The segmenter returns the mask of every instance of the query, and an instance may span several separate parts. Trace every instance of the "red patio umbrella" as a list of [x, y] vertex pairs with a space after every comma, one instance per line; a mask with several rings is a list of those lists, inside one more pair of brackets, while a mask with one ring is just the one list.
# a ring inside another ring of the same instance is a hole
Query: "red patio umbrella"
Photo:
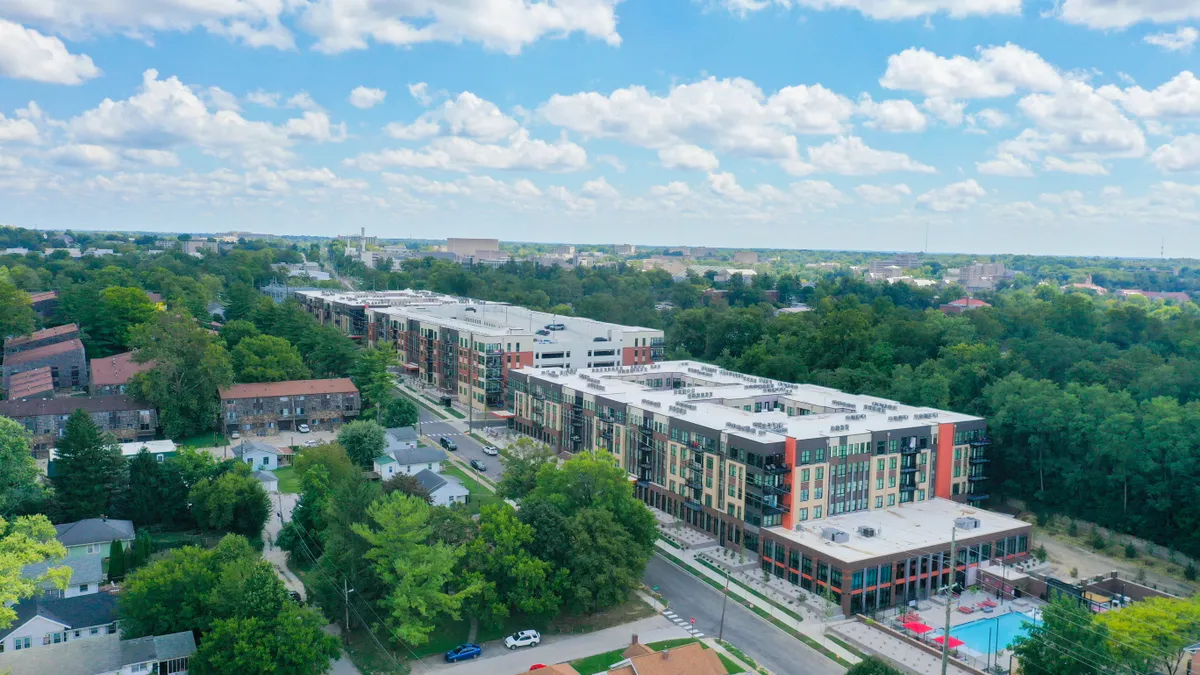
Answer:
[[919, 635], [932, 631], [933, 627], [920, 622], [914, 621], [902, 624], [904, 628], [913, 632]]
[[[951, 636], [949, 639], [949, 648], [953, 649], [965, 644], [966, 643], [958, 639]], [[933, 638], [932, 642], [940, 645], [945, 640], [945, 636], [940, 636]]]

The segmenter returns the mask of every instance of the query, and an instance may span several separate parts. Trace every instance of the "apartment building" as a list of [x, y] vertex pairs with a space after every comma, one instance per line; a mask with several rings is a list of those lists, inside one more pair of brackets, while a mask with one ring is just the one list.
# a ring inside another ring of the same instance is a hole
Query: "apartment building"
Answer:
[[153, 439], [157, 430], [157, 411], [149, 404], [125, 395], [88, 396], [76, 396], [45, 400], [35, 399], [22, 401], [16, 400], [0, 401], [0, 415], [11, 418], [26, 427], [32, 436], [32, 449], [36, 459], [49, 459], [49, 451], [64, 434], [68, 418], [77, 408], [89, 412], [101, 431], [110, 433], [119, 441], [145, 441]]
[[292, 290], [292, 297], [296, 298], [302, 308], [322, 324], [335, 326], [351, 337], [357, 339], [367, 339], [369, 324], [367, 317], [367, 310], [412, 305], [429, 305], [443, 303], [458, 303], [459, 299], [430, 291], [408, 290], [369, 292], [344, 292], [305, 288]]
[[[988, 495], [984, 490], [987, 438], [985, 422], [980, 418], [811, 385], [789, 384], [686, 361], [590, 369], [517, 370], [509, 374], [515, 428], [561, 450], [576, 452], [597, 449], [609, 450], [634, 481], [637, 495], [645, 502], [719, 538], [723, 545], [761, 554], [765, 570], [817, 593], [831, 592], [847, 612], [890, 606], [897, 602], [927, 597], [955, 569], [960, 582], [972, 582], [982, 561], [1028, 555], [1030, 525], [977, 507]], [[949, 565], [951, 531], [958, 531], [960, 566]]]
[[78, 328], [74, 323], [34, 332], [30, 335], [7, 339], [4, 345], [3, 384], [6, 391], [12, 387], [12, 378], [18, 374], [50, 367], [54, 388], [60, 390], [86, 388], [88, 384], [88, 370], [84, 347], [80, 340]]
[[506, 407], [506, 389], [510, 371], [522, 368], [586, 368], [649, 364], [663, 357], [664, 339], [661, 330], [556, 315], [505, 304], [458, 299], [454, 302], [400, 306], [366, 310], [372, 342], [384, 340], [394, 343], [407, 372], [471, 408], [498, 410]]
[[154, 361], [150, 361], [143, 363], [136, 363], [133, 358], [134, 352], [128, 352], [91, 360], [91, 381], [90, 390], [93, 395], [114, 394], [124, 394], [129, 382], [136, 374], [150, 370], [156, 365]]
[[307, 424], [311, 430], [333, 430], [360, 414], [361, 401], [357, 389], [349, 378], [336, 378], [233, 385], [220, 391], [223, 430], [229, 435], [236, 431], [244, 435], [264, 436], [294, 430], [301, 424]]

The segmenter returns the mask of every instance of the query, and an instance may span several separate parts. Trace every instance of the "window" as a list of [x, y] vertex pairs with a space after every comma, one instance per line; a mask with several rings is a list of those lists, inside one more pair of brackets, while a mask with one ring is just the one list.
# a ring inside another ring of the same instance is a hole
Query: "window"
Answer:
[[883, 478], [877, 478], [876, 481], [876, 489], [883, 489]]
[[875, 508], [882, 508], [883, 506], [883, 498], [881, 495], [880, 497], [876, 497], [875, 504]]
[[799, 510], [799, 520], [804, 521], [808, 520], [808, 508], [803, 508]]
[[97, 627], [92, 627], [89, 632], [89, 635], [98, 635], [99, 633], [99, 628]]
[[164, 460], [164, 455], [160, 453], [156, 455], [156, 462], [161, 464]]
[[820, 500], [818, 499], [822, 499], [823, 495], [823, 488], [819, 487], [815, 489], [815, 491], [814, 498]]
[[880, 458], [877, 462], [877, 470], [880, 471], [884, 471], [885, 469], [885, 460]]
[[893, 457], [890, 459], [889, 468], [894, 471], [897, 467], [897, 458]]
[[87, 584], [80, 584], [79, 587], [79, 592], [82, 593], [87, 593], [89, 589], [89, 585]]
[[818, 506], [814, 508], [814, 519], [820, 519], [822, 516], [822, 506]]
[[801, 481], [806, 482], [810, 480], [810, 469], [803, 469], [801, 472]]
[[894, 506], [895, 504], [895, 498], [896, 498], [895, 494], [892, 494], [888, 496], [888, 506]]
[[95, 544], [88, 544], [86, 550], [86, 554], [92, 554], [96, 553], [99, 549], [99, 545]]
[[823, 480], [824, 474], [824, 468], [819, 466], [816, 470], [815, 479], [818, 480]]

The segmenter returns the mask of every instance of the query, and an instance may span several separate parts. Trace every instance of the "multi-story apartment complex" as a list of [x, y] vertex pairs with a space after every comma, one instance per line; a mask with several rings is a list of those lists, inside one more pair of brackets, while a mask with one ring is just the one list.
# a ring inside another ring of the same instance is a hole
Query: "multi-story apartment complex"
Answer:
[[408, 373], [467, 406], [483, 410], [504, 408], [508, 372], [518, 368], [578, 368], [643, 365], [662, 359], [665, 346], [663, 331], [557, 315], [505, 304], [449, 296], [425, 291], [408, 290], [370, 293], [341, 293], [329, 291], [297, 291], [298, 302], [323, 323], [336, 325], [352, 336], [362, 338], [370, 345], [393, 342]]
[[156, 365], [154, 361], [137, 363], [133, 360], [134, 352], [127, 352], [106, 357], [91, 360], [91, 383], [90, 390], [93, 395], [114, 394], [124, 394], [129, 382], [134, 375], [150, 370]]
[[82, 409], [90, 413], [100, 430], [111, 434], [119, 441], [152, 440], [157, 430], [157, 411], [150, 404], [136, 400], [126, 395], [107, 395], [86, 397], [78, 396], [44, 400], [38, 399], [0, 401], [0, 414], [13, 419], [24, 426], [32, 434], [32, 449], [36, 459], [49, 459], [49, 451], [64, 434], [68, 417], [77, 409]]
[[984, 498], [986, 426], [981, 418], [809, 385], [792, 384], [737, 373], [690, 361], [591, 369], [516, 370], [510, 374], [515, 428], [559, 449], [573, 452], [608, 449], [635, 482], [637, 495], [647, 503], [719, 538], [724, 545], [760, 553], [764, 569], [811, 591], [832, 594], [847, 612], [874, 609], [926, 596], [949, 581], [951, 532], [958, 530], [957, 575], [960, 583], [973, 583], [980, 561], [1027, 555], [1030, 525], [976, 507]]
[[35, 332], [31, 335], [11, 338], [4, 342], [3, 387], [7, 390], [11, 387], [11, 379], [17, 374], [49, 367], [55, 389], [71, 389], [86, 388], [88, 384], [88, 370], [84, 347], [80, 340], [78, 327], [73, 323]]
[[359, 414], [361, 403], [357, 388], [349, 378], [337, 378], [234, 385], [220, 391], [221, 405], [221, 422], [226, 433], [238, 432], [247, 435], [268, 435], [296, 429], [297, 425], [306, 424], [313, 430], [332, 430]]

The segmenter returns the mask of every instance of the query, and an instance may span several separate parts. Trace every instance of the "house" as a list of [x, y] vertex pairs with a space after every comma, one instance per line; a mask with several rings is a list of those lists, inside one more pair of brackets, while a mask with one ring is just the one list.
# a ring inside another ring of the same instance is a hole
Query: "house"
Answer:
[[172, 634], [122, 640], [118, 634], [103, 634], [94, 639], [70, 641], [54, 649], [33, 649], [0, 653], [0, 671], [15, 675], [136, 675], [144, 674], [163, 675], [187, 675], [192, 655], [197, 651], [194, 636], [190, 630]]
[[[117, 597], [108, 593], [93, 593], [67, 598], [36, 597], [27, 599], [11, 607], [17, 616], [10, 626], [0, 631], [0, 658], [21, 650], [53, 651], [52, 647], [77, 640], [81, 641], [106, 635], [116, 635], [118, 631], [118, 618]], [[0, 673], [8, 665], [0, 660]]]
[[8, 400], [18, 400], [23, 401], [35, 399], [46, 399], [53, 398], [55, 391], [51, 368], [47, 366], [14, 374], [10, 379], [7, 394]]
[[61, 390], [86, 388], [88, 384], [87, 360], [82, 342], [77, 338], [62, 342], [57, 342], [5, 354], [3, 369], [3, 382], [6, 390], [10, 387], [12, 377], [20, 373], [45, 367], [50, 368], [55, 389]]
[[388, 429], [386, 438], [387, 442], [385, 453], [389, 453], [395, 450], [408, 449], [413, 449], [417, 447], [419, 443], [419, 437], [415, 429], [411, 426]]
[[269, 493], [274, 493], [278, 492], [278, 481], [276, 477], [273, 473], [266, 471], [257, 471], [252, 474], [262, 485], [265, 491]]
[[103, 568], [103, 557], [99, 555], [66, 557], [59, 561], [40, 563], [26, 566], [22, 571], [22, 576], [28, 579], [40, 577], [50, 568], [68, 567], [72, 572], [66, 590], [60, 589], [47, 582], [43, 587], [41, 597], [48, 598], [70, 598], [97, 593], [105, 579]]
[[113, 394], [125, 394], [126, 387], [133, 376], [151, 369], [155, 366], [155, 362], [135, 363], [133, 351], [108, 357], [91, 359], [91, 378], [90, 391], [92, 395]]
[[439, 474], [428, 469], [424, 469], [415, 474], [416, 481], [430, 494], [433, 505], [448, 506], [456, 503], [465, 504], [470, 492], [458, 482], [453, 482]]
[[222, 421], [226, 433], [237, 431], [245, 434], [272, 435], [282, 431], [291, 431], [301, 424], [306, 424], [313, 430], [333, 430], [359, 414], [361, 402], [357, 389], [349, 378], [336, 378], [249, 384], [239, 384], [220, 390]]
[[46, 317], [52, 315], [57, 308], [58, 304], [58, 296], [56, 291], [47, 291], [45, 292], [30, 293], [30, 298], [33, 309], [39, 316]]
[[985, 307], [991, 307], [990, 304], [980, 300], [968, 297], [963, 297], [942, 305], [939, 308], [942, 313], [948, 315], [960, 314], [964, 312]]
[[716, 651], [698, 642], [690, 643], [658, 652], [639, 642], [635, 642], [622, 653], [624, 660], [615, 664], [607, 671], [609, 675], [725, 675], [727, 672]]
[[67, 550], [67, 558], [96, 555], [101, 558], [107, 557], [113, 540], [121, 541], [123, 546], [127, 550], [131, 547], [135, 536], [134, 524], [128, 520], [107, 519], [102, 517], [82, 520], [70, 523], [55, 525], [57, 539]]
[[0, 414], [13, 419], [24, 426], [32, 434], [32, 448], [36, 459], [49, 459], [49, 451], [64, 434], [68, 418], [77, 408], [89, 412], [100, 430], [112, 434], [118, 441], [151, 440], [157, 431], [157, 411], [149, 404], [125, 395], [107, 395], [86, 397], [69, 397], [20, 401], [0, 401]]
[[440, 474], [445, 455], [440, 449], [425, 447], [413, 447], [389, 451], [374, 460], [374, 470], [382, 480], [387, 480], [398, 474], [415, 475], [423, 471], [428, 471], [436, 474]]
[[275, 471], [278, 467], [278, 459], [279, 451], [276, 447], [254, 440], [246, 440], [231, 450], [235, 458], [250, 465], [255, 470]]

